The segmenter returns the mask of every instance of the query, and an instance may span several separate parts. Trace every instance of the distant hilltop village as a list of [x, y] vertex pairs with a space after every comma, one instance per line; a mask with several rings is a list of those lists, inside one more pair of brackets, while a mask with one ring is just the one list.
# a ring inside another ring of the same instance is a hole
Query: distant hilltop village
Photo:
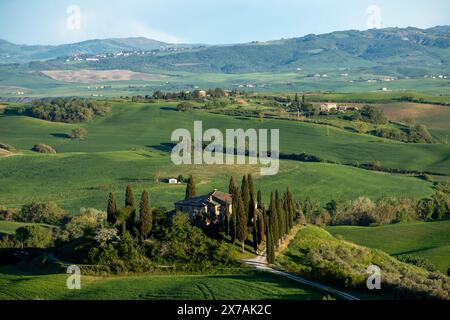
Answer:
[[126, 57], [137, 56], [156, 55], [160, 53], [169, 52], [179, 52], [187, 50], [192, 49], [192, 47], [173, 47], [169, 46], [165, 47], [164, 46], [158, 49], [148, 50], [133, 50], [127, 51], [125, 50], [116, 52], [100, 54], [93, 55], [91, 54], [76, 54], [72, 55], [65, 60], [67, 62], [81, 61], [92, 62], [97, 62], [109, 58], [113, 58]]

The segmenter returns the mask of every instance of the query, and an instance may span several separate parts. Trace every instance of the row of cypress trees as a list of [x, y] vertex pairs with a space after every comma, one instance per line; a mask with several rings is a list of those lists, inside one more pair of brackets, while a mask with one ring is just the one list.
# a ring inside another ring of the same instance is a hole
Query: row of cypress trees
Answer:
[[152, 210], [150, 206], [149, 193], [145, 190], [142, 192], [139, 206], [139, 211], [137, 212], [135, 204], [134, 193], [131, 186], [129, 184], [126, 189], [125, 202], [125, 206], [118, 210], [115, 195], [112, 193], [109, 194], [107, 211], [107, 222], [112, 225], [116, 226], [123, 235], [127, 231], [131, 232], [134, 236], [142, 237], [143, 239], [147, 239], [151, 233], [153, 224], [153, 219]]
[[267, 259], [270, 264], [274, 263], [275, 259], [275, 252], [281, 243], [287, 236], [300, 217], [300, 213], [293, 199], [292, 193], [288, 188], [285, 194], [281, 198], [278, 190], [271, 194], [269, 208], [266, 213], [267, 215], [267, 221], [266, 228], [267, 236], [266, 247]]
[[260, 190], [256, 196], [255, 192], [252, 174], [248, 174], [243, 176], [240, 190], [237, 186], [233, 177], [230, 178], [229, 188], [229, 192], [232, 196], [232, 212], [230, 216], [226, 216], [224, 222], [226, 235], [230, 235], [233, 242], [240, 241], [242, 245], [242, 251], [244, 251], [245, 243], [250, 233], [252, 233], [253, 242], [252, 244], [255, 251], [257, 251], [258, 247], [265, 238], [265, 226], [264, 211], [261, 199], [261, 194]]

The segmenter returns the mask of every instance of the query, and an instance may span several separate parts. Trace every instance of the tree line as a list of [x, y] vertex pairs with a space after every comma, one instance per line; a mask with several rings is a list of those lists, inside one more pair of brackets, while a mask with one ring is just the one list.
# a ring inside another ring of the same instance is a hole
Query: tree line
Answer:
[[91, 120], [96, 116], [103, 116], [110, 112], [112, 108], [112, 106], [110, 102], [100, 103], [94, 100], [75, 98], [56, 98], [54, 99], [41, 99], [33, 101], [29, 106], [15, 108], [11, 107], [4, 110], [6, 114], [24, 115], [48, 121], [70, 123], [76, 123], [87, 122]]

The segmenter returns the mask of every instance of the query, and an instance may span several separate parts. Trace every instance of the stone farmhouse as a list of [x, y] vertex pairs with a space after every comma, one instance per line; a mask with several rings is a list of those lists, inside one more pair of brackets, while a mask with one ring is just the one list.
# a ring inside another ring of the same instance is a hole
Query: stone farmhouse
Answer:
[[206, 225], [215, 224], [223, 220], [226, 215], [231, 215], [232, 211], [232, 197], [230, 194], [215, 190], [208, 194], [177, 202], [175, 204], [175, 211], [187, 213], [194, 224], [204, 224]]

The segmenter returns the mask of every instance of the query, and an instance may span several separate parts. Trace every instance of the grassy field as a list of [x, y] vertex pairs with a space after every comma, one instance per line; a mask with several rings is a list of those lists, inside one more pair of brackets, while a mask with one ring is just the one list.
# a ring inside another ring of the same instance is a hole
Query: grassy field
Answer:
[[[254, 119], [239, 118], [196, 111], [182, 113], [172, 110], [173, 105], [116, 103], [111, 114], [82, 125], [89, 131], [86, 141], [72, 141], [66, 137], [72, 129], [81, 125], [56, 123], [26, 117], [0, 116], [0, 141], [21, 149], [22, 155], [0, 159], [0, 204], [16, 206], [32, 201], [54, 201], [75, 213], [81, 207], [93, 207], [104, 208], [108, 191], [118, 192], [120, 202], [127, 184], [132, 184], [138, 192], [145, 188], [150, 190], [153, 204], [172, 208], [172, 203], [183, 197], [185, 186], [161, 184], [155, 183], [155, 176], [159, 175], [162, 179], [174, 176], [192, 174], [196, 175], [199, 193], [216, 188], [227, 190], [230, 175], [238, 176], [250, 172], [255, 174], [257, 187], [262, 188], [266, 197], [273, 188], [285, 189], [290, 185], [297, 197], [309, 196], [323, 202], [333, 199], [354, 199], [362, 195], [377, 198], [387, 195], [415, 197], [420, 198], [431, 193], [431, 184], [413, 177], [393, 175], [363, 170], [337, 164], [305, 163], [290, 161], [281, 161], [280, 172], [276, 177], [260, 177], [257, 166], [174, 166], [170, 159], [170, 137], [173, 130], [179, 128], [192, 129], [194, 120], [203, 120], [204, 128], [280, 128], [281, 153], [310, 153], [328, 159], [346, 163], [357, 161], [361, 163], [379, 160], [385, 166], [450, 173], [450, 145], [417, 145], [397, 143], [387, 143], [373, 136], [356, 134], [338, 129], [330, 129], [331, 135], [327, 136], [325, 127], [318, 125], [279, 120], [266, 120], [262, 123]], [[58, 150], [58, 155], [41, 155], [28, 151], [37, 143], [46, 143]]]
[[[37, 225], [32, 223], [24, 223], [5, 221], [0, 221], [0, 234], [14, 234], [17, 228], [33, 225]], [[44, 224], [36, 224], [43, 227], [56, 227]]]
[[422, 180], [404, 176], [399, 176], [336, 165], [316, 163], [304, 163], [292, 161], [282, 161], [279, 174], [275, 180], [271, 177], [258, 177], [259, 172], [255, 166], [187, 166], [177, 167], [171, 164], [167, 156], [151, 151], [143, 152], [113, 152], [86, 154], [71, 153], [54, 156], [41, 156], [31, 155], [12, 157], [1, 160], [0, 176], [4, 182], [1, 187], [0, 204], [11, 206], [16, 206], [33, 201], [55, 201], [63, 207], [76, 213], [80, 207], [88, 207], [105, 208], [109, 191], [116, 192], [120, 204], [124, 198], [124, 191], [127, 184], [131, 184], [137, 193], [144, 189], [149, 189], [153, 206], [165, 206], [171, 210], [174, 201], [184, 198], [185, 185], [169, 185], [165, 183], [156, 183], [154, 178], [156, 171], [165, 178], [182, 174], [186, 176], [193, 173], [197, 180], [197, 189], [199, 193], [206, 193], [215, 188], [227, 191], [229, 178], [232, 174], [239, 179], [241, 175], [250, 172], [255, 174], [257, 188], [261, 188], [266, 198], [275, 187], [283, 191], [289, 185], [297, 197], [311, 197], [324, 203], [333, 199], [353, 199], [359, 196], [368, 196], [375, 199], [383, 196], [394, 195], [401, 197], [423, 197], [431, 193], [430, 184]]
[[392, 255], [402, 255], [407, 254], [419, 256], [426, 258], [439, 268], [438, 269], [446, 274], [450, 266], [450, 221], [441, 221], [437, 222], [419, 222], [407, 224], [389, 225], [374, 227], [364, 227], [342, 226], [330, 227], [326, 229], [334, 235], [341, 235], [345, 239], [365, 246], [382, 250]]
[[81, 276], [81, 290], [68, 290], [66, 286], [67, 274], [35, 275], [25, 274], [12, 267], [0, 267], [0, 300], [6, 300], [10, 299], [17, 300], [25, 299], [30, 300], [68, 300], [72, 299], [79, 300], [270, 300], [274, 299], [295, 300], [321, 300], [325, 294], [299, 285], [284, 278], [269, 274], [249, 271], [243, 271], [239, 274], [207, 275], [149, 275], [98, 277], [88, 276]]
[[[88, 97], [92, 95], [110, 97], [138, 95], [146, 95], [155, 90], [192, 90], [193, 87], [210, 88], [222, 87], [231, 90], [244, 85], [243, 90], [262, 92], [337, 92], [352, 93], [363, 96], [379, 93], [380, 88], [385, 87], [393, 91], [380, 93], [386, 96], [393, 94], [400, 95], [404, 93], [408, 93], [413, 90], [433, 96], [443, 94], [449, 96], [448, 79], [426, 79], [422, 78], [404, 79], [388, 82], [370, 83], [358, 80], [360, 76], [367, 79], [372, 79], [374, 75], [354, 75], [350, 77], [343, 77], [338, 73], [331, 73], [326, 70], [322, 70], [328, 73], [329, 77], [323, 78], [307, 77], [308, 72], [275, 72], [238, 74], [208, 73], [170, 72], [166, 70], [155, 70], [149, 80], [107, 81], [109, 79], [75, 79], [82, 82], [73, 83], [55, 80], [39, 72], [33, 71], [27, 69], [13, 70], [8, 66], [3, 66], [0, 70], [0, 97], [18, 97], [81, 96]], [[23, 91], [25, 95], [18, 95], [19, 91]], [[122, 73], [129, 73], [129, 70], [122, 70]], [[99, 88], [102, 84], [108, 88]]]
[[174, 111], [169, 104], [144, 104], [118, 103], [111, 114], [104, 118], [98, 118], [90, 123], [81, 125], [89, 131], [88, 139], [82, 142], [72, 141], [65, 136], [77, 125], [50, 123], [36, 119], [20, 117], [0, 117], [0, 139], [18, 148], [28, 150], [36, 143], [40, 142], [49, 144], [56, 148], [58, 152], [89, 152], [128, 151], [134, 149], [152, 148], [168, 150], [164, 144], [169, 143], [171, 134], [175, 129], [186, 128], [192, 131], [194, 120], [202, 120], [204, 129], [213, 128], [224, 130], [228, 128], [280, 128], [280, 148], [282, 153], [299, 153], [304, 152], [316, 155], [324, 159], [348, 163], [354, 162], [367, 163], [378, 159], [384, 167], [388, 167], [441, 173], [450, 175], [450, 145], [438, 144], [407, 144], [388, 141], [369, 135], [356, 134], [344, 130], [331, 128], [328, 137], [326, 126], [282, 120], [266, 120], [262, 123], [254, 119], [211, 114], [200, 111], [182, 113]]
[[380, 106], [388, 117], [390, 120], [401, 122], [414, 122], [424, 124], [430, 127], [440, 128], [450, 130], [450, 106], [442, 106], [429, 104], [409, 103], [388, 103], [386, 104], [381, 104]]

